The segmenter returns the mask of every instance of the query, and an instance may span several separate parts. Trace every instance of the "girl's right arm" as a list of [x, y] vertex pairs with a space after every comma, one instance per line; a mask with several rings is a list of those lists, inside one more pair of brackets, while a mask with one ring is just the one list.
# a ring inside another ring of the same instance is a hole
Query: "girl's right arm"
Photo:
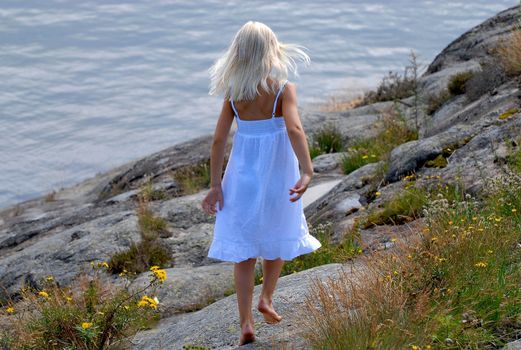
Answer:
[[222, 170], [224, 161], [225, 149], [230, 129], [233, 122], [234, 115], [229, 101], [225, 99], [223, 102], [222, 109], [215, 130], [211, 149], [210, 168], [211, 173], [210, 186], [210, 190], [202, 202], [202, 207], [205, 212], [209, 214], [216, 214], [216, 203], [219, 202], [219, 209], [223, 209], [224, 203], [221, 185]]
[[297, 107], [297, 99], [296, 88], [294, 84], [288, 81], [282, 94], [282, 110], [285, 121], [287, 131], [294, 151], [298, 159], [302, 173], [301, 177], [293, 188], [289, 189], [289, 194], [291, 195], [296, 193], [296, 196], [290, 197], [290, 201], [294, 202], [300, 198], [307, 189], [313, 175], [313, 167], [310, 155], [306, 136], [301, 123]]

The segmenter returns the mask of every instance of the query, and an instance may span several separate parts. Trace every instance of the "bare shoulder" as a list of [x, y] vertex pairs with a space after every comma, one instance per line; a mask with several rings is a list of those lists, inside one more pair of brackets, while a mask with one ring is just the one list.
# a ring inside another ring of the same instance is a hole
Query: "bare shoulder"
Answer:
[[282, 93], [283, 97], [283, 98], [290, 99], [295, 99], [296, 97], [296, 84], [288, 81], [286, 84], [284, 89]]

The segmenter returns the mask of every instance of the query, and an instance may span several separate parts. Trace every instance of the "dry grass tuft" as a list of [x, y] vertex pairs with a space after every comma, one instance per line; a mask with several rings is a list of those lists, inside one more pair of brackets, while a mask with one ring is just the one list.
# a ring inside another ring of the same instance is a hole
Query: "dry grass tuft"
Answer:
[[512, 76], [516, 76], [521, 74], [521, 29], [516, 29], [510, 34], [509, 38], [500, 43], [497, 49], [497, 54], [499, 58], [501, 63], [508, 75]]
[[340, 112], [355, 108], [362, 105], [363, 100], [363, 96], [359, 95], [351, 98], [348, 98], [336, 96], [332, 96], [328, 98], [326, 102], [319, 106], [319, 110], [323, 112]]

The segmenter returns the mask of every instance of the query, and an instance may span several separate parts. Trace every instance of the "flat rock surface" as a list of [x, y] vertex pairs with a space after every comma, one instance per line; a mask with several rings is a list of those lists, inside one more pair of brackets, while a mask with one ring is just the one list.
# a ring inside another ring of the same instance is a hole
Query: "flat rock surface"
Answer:
[[[300, 349], [307, 348], [301, 336], [303, 330], [299, 312], [301, 312], [305, 296], [313, 278], [318, 278], [322, 280], [326, 278], [334, 278], [342, 266], [347, 269], [362, 269], [362, 264], [349, 262], [344, 265], [338, 264], [325, 265], [279, 278], [278, 284], [273, 303], [278, 313], [283, 316], [283, 320], [277, 325], [266, 324], [261, 314], [254, 308], [254, 314], [256, 342], [245, 346], [238, 347], [240, 331], [239, 325], [236, 295], [229, 296], [195, 312], [162, 320], [155, 329], [140, 332], [132, 338], [133, 349], [149, 350], [158, 349], [182, 349], [183, 345], [197, 345], [206, 346], [212, 349], [266, 349], [281, 348], [284, 344]], [[256, 286], [254, 292], [254, 307], [259, 297], [261, 286]]]

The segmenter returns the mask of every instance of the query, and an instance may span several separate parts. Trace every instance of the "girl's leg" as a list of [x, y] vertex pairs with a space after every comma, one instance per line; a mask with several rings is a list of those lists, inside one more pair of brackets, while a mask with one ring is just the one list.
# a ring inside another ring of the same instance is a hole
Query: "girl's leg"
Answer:
[[283, 318], [275, 312], [272, 303], [273, 294], [285, 260], [279, 258], [274, 260], [263, 260], [263, 279], [262, 290], [259, 298], [258, 309], [263, 315], [267, 323], [277, 323]]
[[240, 345], [253, 342], [254, 338], [252, 307], [252, 303], [254, 283], [254, 274], [256, 258], [251, 258], [234, 265], [234, 273], [235, 283], [240, 319], [241, 330]]

